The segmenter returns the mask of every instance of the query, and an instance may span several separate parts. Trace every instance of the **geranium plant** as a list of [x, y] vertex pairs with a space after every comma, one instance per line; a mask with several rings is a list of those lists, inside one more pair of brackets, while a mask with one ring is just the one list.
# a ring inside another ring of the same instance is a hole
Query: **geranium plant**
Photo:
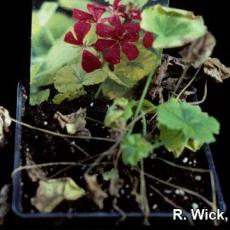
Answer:
[[[150, 182], [153, 181], [188, 194], [202, 201], [212, 211], [217, 205], [198, 192], [159, 178], [154, 173], [154, 167], [150, 172], [151, 163], [158, 160], [174, 167], [193, 172], [208, 172], [208, 170], [190, 166], [181, 166], [175, 163], [184, 159], [182, 154], [194, 156], [201, 153], [201, 146], [214, 142], [221, 126], [216, 119], [201, 110], [199, 105], [205, 100], [207, 93], [207, 81], [211, 79], [220, 82], [229, 77], [230, 69], [221, 64], [219, 60], [210, 57], [215, 45], [215, 38], [207, 29], [201, 16], [196, 16], [191, 12], [151, 3], [147, 0], [107, 0], [105, 5], [84, 1], [61, 1], [57, 3], [44, 3], [40, 10], [33, 14], [33, 29], [36, 23], [40, 25], [34, 29], [32, 36], [33, 45], [40, 41], [41, 33], [51, 44], [48, 50], [33, 48], [30, 88], [29, 108], [38, 112], [35, 116], [33, 112], [27, 117], [32, 117], [36, 123], [40, 116], [53, 119], [50, 130], [45, 127], [49, 124], [45, 121], [40, 128], [35, 125], [29, 125], [22, 122], [20, 124], [37, 132], [63, 139], [74, 149], [72, 153], [84, 154], [77, 160], [81, 161], [49, 163], [43, 167], [36, 166], [30, 150], [34, 147], [25, 148], [26, 167], [15, 170], [26, 170], [32, 181], [38, 183], [38, 188], [31, 201], [31, 205], [41, 212], [53, 212], [64, 200], [83, 202], [86, 196], [95, 203], [98, 210], [113, 210], [125, 217], [125, 213], [120, 206], [122, 202], [122, 194], [127, 193], [131, 204], [135, 203], [134, 209], [143, 211], [147, 224], [149, 213], [157, 209], [151, 202], [151, 194], [150, 190], [163, 197], [167, 204], [178, 207]], [[72, 20], [65, 16], [56, 25], [63, 26], [61, 38], [57, 39], [48, 24], [59, 6], [72, 12]], [[59, 164], [82, 168], [75, 170], [81, 175], [50, 178], [46, 168]], [[197, 83], [204, 85], [204, 98], [200, 101], [195, 100]], [[98, 149], [104, 149], [99, 154], [94, 147], [90, 148], [91, 141], [99, 141]], [[171, 56], [166, 53], [175, 48], [182, 48], [177, 56]], [[62, 112], [63, 108], [72, 104], [71, 113]], [[96, 118], [90, 115], [98, 108]], [[173, 156], [173, 163], [166, 159]], [[49, 116], [44, 111], [52, 111]], [[77, 139], [73, 143], [68, 139]], [[52, 152], [58, 151], [54, 146]], [[38, 135], [34, 141], [40, 140]], [[57, 139], [47, 140], [51, 142]]]

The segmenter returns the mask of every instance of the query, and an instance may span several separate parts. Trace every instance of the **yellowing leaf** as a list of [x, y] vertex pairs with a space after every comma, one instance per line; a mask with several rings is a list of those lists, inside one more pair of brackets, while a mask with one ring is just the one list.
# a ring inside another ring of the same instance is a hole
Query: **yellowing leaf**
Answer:
[[142, 160], [148, 157], [151, 153], [153, 149], [153, 145], [148, 142], [139, 134], [131, 134], [133, 135], [128, 135], [123, 139], [121, 143], [120, 148], [122, 152], [122, 160], [125, 165], [134, 166], [135, 166]]
[[125, 96], [126, 97], [130, 97], [131, 94], [132, 96], [132, 89], [122, 85], [118, 84], [114, 81], [110, 79], [106, 79], [106, 81], [102, 83], [102, 91], [104, 95], [110, 99], [114, 99]]
[[159, 49], [179, 47], [189, 43], [199, 38], [205, 34], [207, 29], [203, 22], [202, 17], [196, 16], [191, 12], [167, 7], [164, 7], [160, 5], [156, 5], [148, 8], [143, 11], [142, 16], [141, 26], [144, 30], [149, 31], [155, 34], [155, 40], [152, 47]]
[[85, 195], [85, 190], [80, 187], [70, 178], [58, 178], [60, 179], [40, 180], [39, 182], [39, 186], [36, 193], [36, 196], [33, 198], [31, 200], [32, 205], [36, 207], [40, 212], [52, 212], [62, 201], [67, 200], [72, 201], [80, 199], [81, 197]]
[[147, 76], [151, 71], [154, 68], [159, 64], [159, 56], [156, 54], [146, 49], [139, 47], [140, 54], [139, 55], [135, 60], [131, 61], [130, 61], [125, 57], [123, 56], [120, 63], [116, 65], [115, 64], [115, 68], [114, 72], [119, 78], [120, 79], [125, 82], [132, 87], [132, 86], [140, 80]]

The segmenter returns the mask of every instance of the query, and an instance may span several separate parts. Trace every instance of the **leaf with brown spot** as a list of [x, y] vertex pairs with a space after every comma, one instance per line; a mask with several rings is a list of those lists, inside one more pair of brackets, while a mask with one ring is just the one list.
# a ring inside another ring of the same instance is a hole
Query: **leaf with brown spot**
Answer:
[[8, 110], [1, 106], [0, 107], [0, 147], [2, 147], [4, 145], [5, 141], [5, 133], [8, 133], [9, 132], [9, 128], [12, 122], [12, 121], [9, 114]]
[[66, 115], [64, 115], [61, 113], [57, 111], [54, 116], [54, 120], [55, 118], [59, 123], [62, 129], [64, 129], [65, 128], [68, 134], [72, 135], [77, 134], [83, 136], [91, 137], [91, 134], [89, 130], [85, 128], [86, 124], [86, 109], [84, 109], [80, 108], [77, 112]]
[[204, 73], [213, 78], [216, 79], [217, 82], [222, 83], [223, 81], [224, 80], [230, 77], [230, 68], [225, 66], [225, 65], [221, 63], [219, 59], [215, 58], [209, 58], [204, 64]]
[[92, 196], [92, 198], [95, 203], [99, 208], [100, 210], [104, 208], [104, 201], [107, 197], [108, 199], [108, 194], [102, 190], [101, 186], [99, 185], [97, 181], [97, 177], [94, 175], [85, 175], [85, 179], [88, 186], [88, 188]]
[[214, 36], [209, 32], [202, 37], [198, 39], [193, 42], [188, 46], [183, 49], [180, 53], [180, 55], [184, 58], [186, 62], [190, 63], [194, 68], [199, 68], [211, 55], [216, 44], [216, 41]]

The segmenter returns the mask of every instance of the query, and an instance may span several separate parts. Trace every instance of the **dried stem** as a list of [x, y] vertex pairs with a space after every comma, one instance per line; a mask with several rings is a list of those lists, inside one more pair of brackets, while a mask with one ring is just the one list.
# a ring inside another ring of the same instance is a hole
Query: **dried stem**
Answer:
[[11, 119], [14, 123], [15, 121], [15, 123], [28, 128], [31, 129], [41, 132], [46, 133], [51, 135], [60, 137], [65, 138], [79, 139], [86, 140], [94, 140], [99, 141], [112, 142], [116, 142], [116, 140], [107, 138], [97, 137], [93, 137], [79, 136], [75, 136], [64, 134], [60, 134], [62, 133], [55, 132], [48, 130], [36, 127], [23, 122], [18, 121], [12, 118]]
[[211, 171], [207, 169], [196, 168], [184, 166], [176, 164], [170, 161], [164, 159], [160, 157], [155, 157], [154, 159], [161, 161], [173, 167], [179, 168], [185, 170], [193, 172], [204, 173], [208, 173]]

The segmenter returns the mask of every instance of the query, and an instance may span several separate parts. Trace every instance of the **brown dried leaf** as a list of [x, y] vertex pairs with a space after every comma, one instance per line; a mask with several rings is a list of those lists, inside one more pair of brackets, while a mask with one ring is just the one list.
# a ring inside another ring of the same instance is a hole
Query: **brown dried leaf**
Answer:
[[0, 107], [0, 147], [4, 145], [5, 139], [5, 133], [8, 133], [9, 132], [9, 128], [12, 122], [12, 121], [9, 114], [8, 110], [1, 106]]
[[107, 193], [103, 191], [101, 187], [98, 183], [97, 181], [97, 177], [94, 175], [85, 175], [85, 179], [87, 183], [88, 187], [89, 190], [92, 196], [93, 200], [95, 203], [99, 208], [99, 209], [103, 209], [104, 207], [104, 199], [108, 198], [108, 197]]
[[31, 154], [28, 152], [26, 152], [26, 165], [29, 166], [34, 166], [33, 168], [27, 169], [27, 171], [28, 175], [32, 181], [33, 182], [37, 182], [38, 180], [45, 179], [47, 174], [40, 168], [35, 166], [37, 165], [36, 164], [32, 158]]
[[214, 36], [209, 32], [207, 32], [204, 36], [198, 39], [193, 42], [188, 46], [183, 49], [180, 53], [180, 55], [184, 58], [186, 62], [190, 63], [194, 68], [199, 68], [211, 55], [216, 44], [216, 41]]
[[219, 59], [215, 58], [209, 58], [204, 64], [204, 73], [213, 78], [217, 80], [217, 82], [218, 82], [222, 83], [223, 81], [224, 80], [230, 77], [230, 68], [227, 67], [221, 63]]
[[55, 118], [59, 123], [61, 127], [61, 128], [66, 129], [68, 134], [72, 135], [77, 134], [82, 136], [86, 136], [91, 137], [90, 131], [89, 130], [85, 128], [86, 124], [86, 109], [84, 109], [80, 108], [77, 112], [69, 114], [70, 115], [64, 115], [57, 111], [54, 116], [54, 120]]
[[5, 187], [4, 185], [0, 191], [0, 225], [2, 225], [4, 221], [4, 218], [8, 212], [10, 207], [9, 208], [8, 198], [10, 190], [10, 186], [9, 185], [5, 185]]

